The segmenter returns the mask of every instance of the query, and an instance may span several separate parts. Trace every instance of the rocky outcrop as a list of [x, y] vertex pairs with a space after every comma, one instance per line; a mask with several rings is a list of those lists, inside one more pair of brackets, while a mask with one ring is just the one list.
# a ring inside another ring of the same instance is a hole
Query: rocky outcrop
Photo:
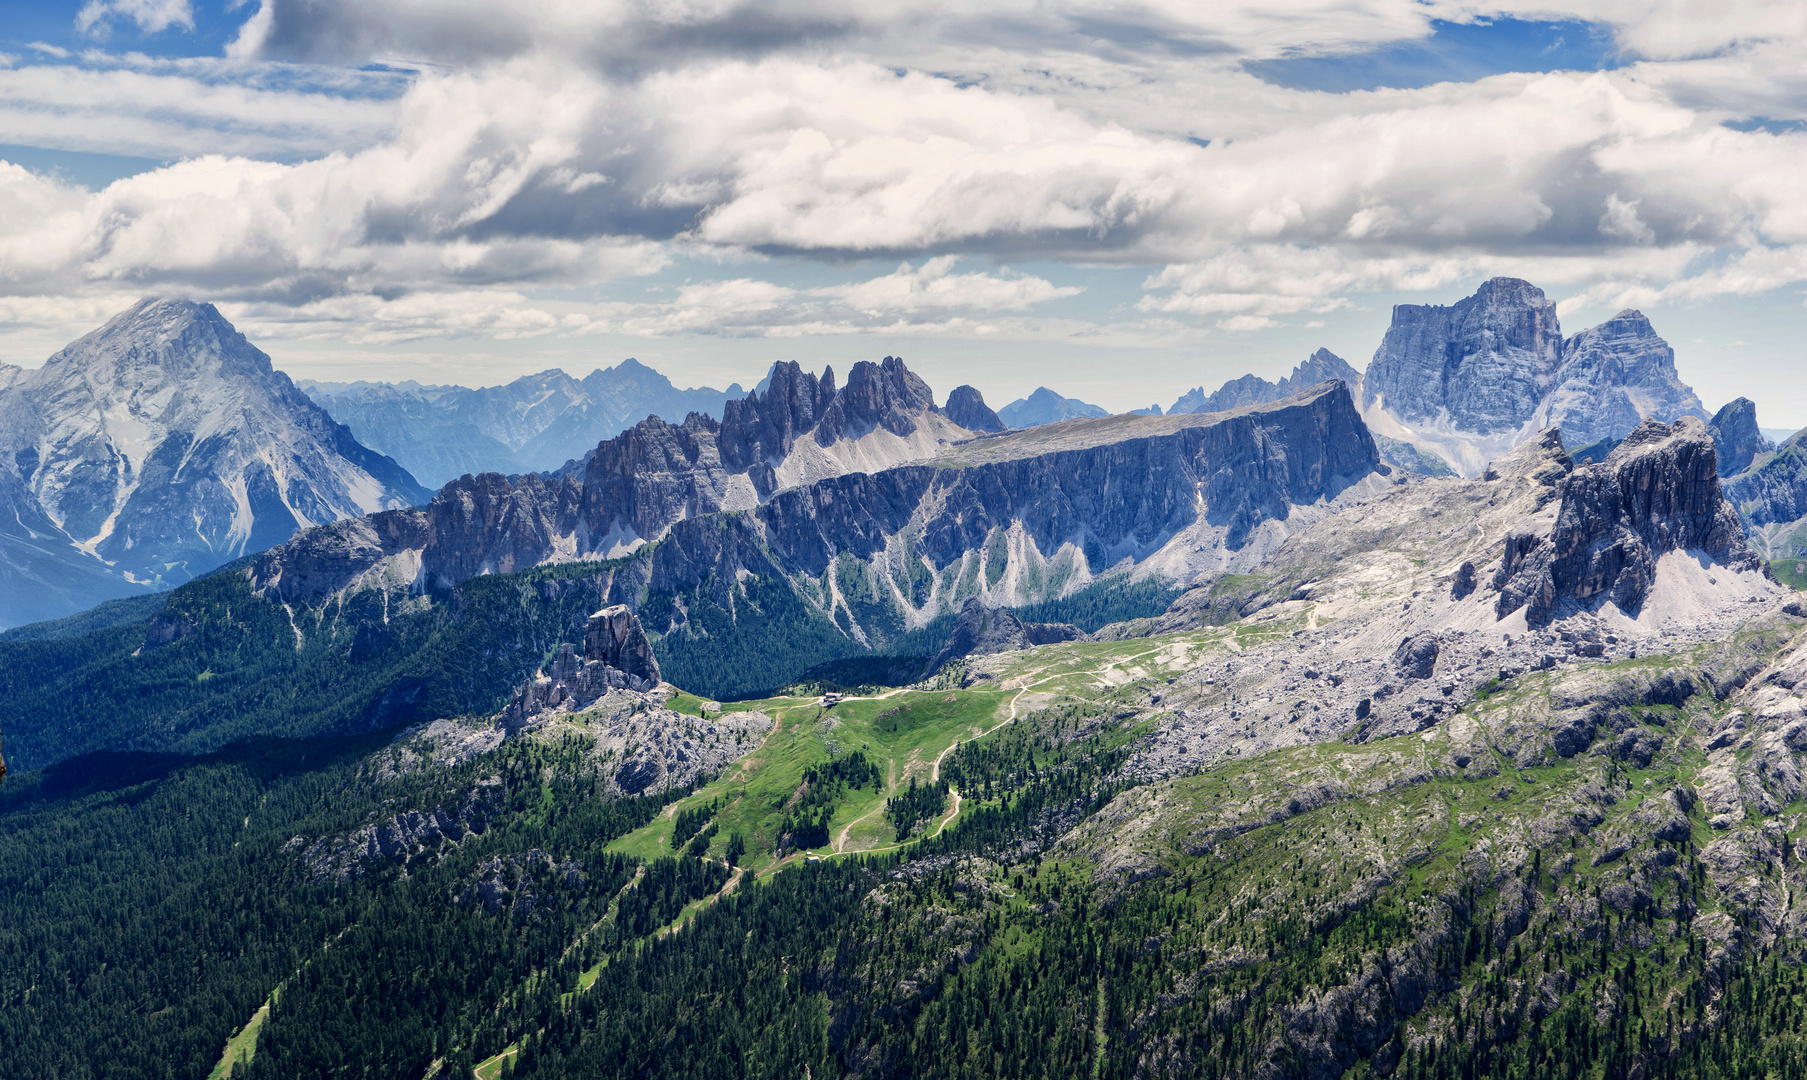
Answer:
[[1274, 383], [1251, 374], [1226, 382], [1219, 390], [1207, 395], [1201, 385], [1183, 395], [1167, 410], [1167, 414], [1218, 412], [1243, 406], [1279, 400], [1323, 382], [1337, 380], [1347, 383], [1359, 397], [1363, 376], [1344, 360], [1326, 349], [1320, 348], [1305, 361], [1295, 367], [1290, 375]]
[[649, 641], [638, 618], [624, 605], [612, 605], [597, 612], [589, 618], [586, 628], [584, 655], [586, 663], [601, 663], [651, 687], [660, 681], [660, 670]]
[[1713, 434], [1720, 477], [1730, 477], [1742, 472], [1751, 466], [1758, 455], [1772, 451], [1775, 447], [1762, 433], [1758, 426], [1755, 403], [1744, 397], [1739, 397], [1725, 405], [1709, 422], [1709, 428]]
[[971, 431], [979, 433], [994, 433], [1006, 430], [1006, 426], [997, 414], [987, 406], [980, 391], [969, 385], [962, 385], [951, 392], [943, 411], [952, 422]]
[[1673, 350], [1655, 331], [1643, 313], [1628, 309], [1565, 340], [1554, 387], [1534, 418], [1537, 425], [1558, 427], [1568, 445], [1578, 447], [1625, 438], [1646, 417], [1672, 422], [1686, 415], [1706, 420], [1708, 415], [1697, 397], [1677, 375]]
[[1555, 385], [1564, 350], [1555, 304], [1528, 281], [1497, 277], [1483, 284], [1473, 295], [1451, 306], [1395, 305], [1390, 326], [1367, 371], [1363, 391], [1364, 407], [1380, 406], [1407, 424], [1442, 424], [1479, 435], [1516, 431], [1529, 422]]
[[106, 598], [177, 584], [232, 560], [285, 541], [298, 529], [424, 502], [429, 495], [394, 461], [368, 449], [306, 396], [211, 305], [181, 300], [144, 300], [53, 356], [41, 367], [8, 379], [0, 394], [0, 522], [0, 626], [59, 616]]
[[1702, 421], [1688, 416], [1672, 425], [1646, 420], [1600, 464], [1577, 468], [1562, 481], [1560, 508], [1550, 535], [1522, 531], [1509, 536], [1493, 584], [1501, 592], [1495, 608], [1501, 617], [1523, 606], [1529, 626], [1545, 625], [1565, 607], [1595, 607], [1610, 602], [1622, 612], [1636, 614], [1655, 582], [1658, 559], [1670, 551], [1700, 552], [1731, 571], [1756, 569], [1762, 564], [1745, 542], [1739, 519], [1721, 493], [1712, 438]]
[[1023, 622], [1008, 611], [988, 608], [976, 597], [966, 601], [945, 646], [930, 662], [924, 672], [925, 677], [933, 674], [952, 661], [969, 656], [980, 656], [1079, 639], [1085, 633], [1071, 624]]
[[502, 718], [504, 728], [517, 728], [538, 714], [555, 709], [583, 710], [614, 690], [645, 692], [658, 687], [661, 671], [639, 620], [626, 606], [612, 605], [591, 616], [587, 622], [583, 656], [580, 660], [571, 644], [561, 645], [547, 672], [530, 677], [517, 689]]
[[1038, 388], [1026, 398], [1015, 400], [998, 410], [998, 417], [1012, 430], [1048, 424], [1075, 418], [1100, 417], [1109, 415], [1108, 410], [1073, 398], [1067, 398], [1044, 386]]

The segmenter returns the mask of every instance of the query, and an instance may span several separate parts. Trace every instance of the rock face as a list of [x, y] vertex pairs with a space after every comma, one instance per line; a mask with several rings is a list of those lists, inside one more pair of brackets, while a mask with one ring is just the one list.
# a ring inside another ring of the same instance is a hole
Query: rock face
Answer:
[[783, 489], [854, 471], [871, 471], [932, 456], [947, 444], [975, 434], [942, 416], [928, 387], [895, 357], [881, 363], [855, 363], [846, 386], [837, 392], [832, 368], [819, 377], [785, 361], [774, 366], [767, 389], [730, 404], [722, 423], [694, 412], [679, 426], [651, 416], [592, 449], [583, 463], [552, 476], [528, 475], [511, 480], [495, 473], [461, 477], [445, 487], [423, 508], [304, 534], [253, 570], [259, 587], [294, 600], [350, 587], [371, 574], [421, 589], [452, 584], [479, 573], [505, 572], [550, 562], [626, 556], [685, 520], [726, 511], [751, 509]]
[[1378, 405], [1408, 423], [1443, 424], [1480, 435], [1515, 432], [1529, 421], [1554, 387], [1562, 358], [1562, 337], [1554, 303], [1528, 281], [1497, 277], [1483, 284], [1475, 294], [1450, 306], [1396, 305], [1390, 326], [1367, 372], [1363, 393], [1364, 408]]
[[1694, 392], [1679, 380], [1672, 348], [1658, 335], [1642, 312], [1626, 309], [1600, 325], [1582, 331], [1564, 341], [1556, 385], [1534, 418], [1539, 425], [1560, 427], [1567, 445], [1579, 447], [1603, 440], [1621, 440], [1646, 417], [1672, 421], [1688, 415], [1707, 420], [1707, 414]]
[[1732, 571], [1757, 569], [1761, 562], [1745, 542], [1738, 516], [1721, 494], [1712, 437], [1700, 420], [1687, 416], [1673, 425], [1644, 421], [1603, 463], [1576, 468], [1562, 483], [1560, 509], [1549, 537], [1524, 531], [1510, 536], [1493, 584], [1501, 593], [1495, 608], [1501, 617], [1523, 606], [1529, 626], [1543, 626], [1563, 610], [1611, 603], [1624, 613], [1638, 613], [1656, 580], [1658, 559], [1671, 551], [1700, 552]]
[[10, 526], [0, 526], [0, 625], [63, 615], [106, 598], [183, 581], [233, 559], [279, 544], [301, 529], [425, 501], [429, 496], [398, 463], [368, 449], [303, 394], [210, 305], [178, 300], [144, 300], [50, 358], [41, 368], [14, 375], [0, 392], [0, 515]]
[[644, 692], [655, 689], [660, 681], [660, 669], [638, 618], [626, 606], [612, 605], [591, 616], [587, 622], [583, 657], [579, 660], [572, 645], [562, 645], [546, 673], [533, 675], [518, 688], [503, 715], [504, 728], [516, 728], [538, 714], [552, 709], [584, 710], [612, 690]]
[[1699, 399], [1677, 376], [1673, 351], [1640, 312], [1627, 310], [1564, 341], [1554, 305], [1537, 287], [1519, 279], [1497, 278], [1483, 284], [1475, 294], [1451, 306], [1401, 305], [1394, 308], [1393, 321], [1367, 372], [1362, 391], [1365, 416], [1378, 435], [1436, 451], [1464, 476], [1478, 475], [1488, 461], [1550, 426], [1559, 428], [1568, 447], [1617, 442], [1648, 417], [1670, 422], [1686, 416], [1708, 419]]
[[1219, 390], [1207, 395], [1201, 385], [1183, 395], [1167, 410], [1167, 414], [1217, 412], [1248, 405], [1282, 399], [1325, 381], [1339, 380], [1348, 384], [1359, 397], [1364, 376], [1344, 360], [1326, 349], [1320, 348], [1305, 361], [1295, 367], [1291, 375], [1274, 383], [1251, 374], [1226, 382]]
[[1750, 467], [1758, 455], [1772, 451], [1775, 447], [1762, 433], [1757, 422], [1755, 403], [1744, 397], [1740, 397], [1725, 405], [1708, 423], [1713, 435], [1718, 462], [1719, 474], [1723, 477], [1734, 476]]
[[[959, 608], [973, 595], [993, 607], [1029, 603], [1079, 589], [1115, 566], [1177, 578], [1253, 564], [1299, 523], [1333, 512], [1324, 505], [1352, 486], [1376, 481], [1377, 451], [1344, 384], [1328, 383], [1283, 401], [1217, 415], [1111, 418], [948, 445], [934, 462], [835, 475], [778, 491], [762, 501], [744, 474], [728, 474], [715, 455], [714, 422], [694, 416], [683, 433], [650, 419], [593, 455], [585, 483], [480, 477], [450, 485], [425, 509], [390, 513], [303, 534], [253, 565], [251, 581], [264, 594], [304, 603], [348, 588], [377, 587], [407, 590], [448, 587], [472, 575], [614, 551], [627, 528], [659, 526], [658, 545], [606, 573], [608, 600], [638, 609], [651, 596], [665, 597], [649, 634], [689, 632], [685, 605], [708, 601], [727, 613], [741, 610], [747, 581], [785, 588], [854, 639], [869, 644]], [[629, 467], [617, 453], [631, 446], [660, 447], [669, 472]], [[807, 432], [795, 439], [792, 460], [814, 440]], [[946, 418], [924, 415], [920, 427]]]
[[1807, 430], [1787, 439], [1771, 454], [1726, 482], [1726, 493], [1748, 525], [1752, 543], [1770, 559], [1807, 557]]
[[979, 390], [969, 385], [962, 385], [951, 392], [943, 411], [951, 421], [966, 429], [980, 433], [992, 433], [1004, 431], [1008, 428], [998, 415], [987, 406]]
[[1005, 425], [1014, 430], [1076, 418], [1109, 416], [1108, 410], [1071, 398], [1065, 398], [1043, 385], [1025, 399], [1018, 399], [1000, 409], [997, 414]]
[[936, 672], [953, 660], [969, 656], [980, 656], [1079, 639], [1085, 635], [1078, 627], [1063, 623], [1025, 623], [1009, 612], [986, 607], [982, 601], [975, 597], [966, 601], [945, 646], [930, 662], [924, 673], [925, 677]]
[[299, 382], [301, 389], [353, 432], [360, 442], [394, 458], [423, 483], [437, 487], [468, 473], [516, 474], [554, 469], [567, 460], [580, 459], [600, 442], [652, 414], [680, 424], [691, 411], [719, 419], [727, 402], [744, 396], [738, 383], [723, 392], [709, 388], [677, 389], [664, 375], [630, 358], [612, 368], [599, 369], [580, 379], [554, 368], [498, 386], [479, 388], [362, 382], [349, 383]]
[[625, 605], [612, 605], [591, 616], [587, 623], [584, 650], [585, 663], [599, 662], [650, 685], [656, 685], [660, 680], [659, 667], [639, 620]]

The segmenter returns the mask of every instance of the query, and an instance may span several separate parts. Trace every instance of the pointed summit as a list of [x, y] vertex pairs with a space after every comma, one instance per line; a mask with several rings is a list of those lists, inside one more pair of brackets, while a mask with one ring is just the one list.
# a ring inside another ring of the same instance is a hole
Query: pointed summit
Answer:
[[152, 297], [140, 302], [0, 389], [0, 511], [21, 526], [0, 539], [0, 546], [23, 545], [31, 554], [8, 559], [0, 624], [47, 618], [144, 587], [178, 583], [237, 557], [281, 543], [298, 528], [423, 502], [430, 496], [396, 463], [367, 449], [306, 396], [210, 304]]

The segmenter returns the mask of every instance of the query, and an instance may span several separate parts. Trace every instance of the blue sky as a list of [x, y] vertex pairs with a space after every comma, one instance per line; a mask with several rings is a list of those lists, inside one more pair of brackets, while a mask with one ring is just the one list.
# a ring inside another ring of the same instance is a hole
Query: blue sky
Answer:
[[688, 384], [750, 382], [775, 358], [834, 364], [901, 353], [940, 389], [971, 381], [998, 405], [1043, 383], [1116, 409], [1147, 405], [1251, 371], [1275, 378], [1320, 345], [1364, 365], [1397, 303], [1451, 303], [1495, 273], [1527, 277], [1558, 301], [1570, 333], [1634, 305], [1673, 343], [1682, 374], [1709, 404], [1752, 395], [1765, 426], [1807, 426], [1807, 191], [1807, 79], [1798, 68], [1807, 25], [1771, 3], [1728, 3], [1696, 16], [1662, 3], [1475, 4], [1410, 1], [934, 3], [715, 0], [679, 5], [286, 0], [95, 0], [10, 6], [0, 27], [0, 253], [0, 359], [31, 365], [146, 292], [212, 299], [296, 376], [490, 383], [554, 365], [582, 371], [632, 354]]

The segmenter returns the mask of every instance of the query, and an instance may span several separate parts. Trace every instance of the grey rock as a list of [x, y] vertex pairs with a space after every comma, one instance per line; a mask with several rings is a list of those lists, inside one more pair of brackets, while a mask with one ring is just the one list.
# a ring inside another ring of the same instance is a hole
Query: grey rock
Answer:
[[951, 392], [943, 410], [950, 420], [964, 428], [975, 432], [992, 433], [1004, 431], [1008, 427], [998, 415], [987, 406], [980, 391], [969, 385], [962, 385]]
[[1727, 481], [1725, 491], [1750, 529], [1751, 541], [1771, 559], [1807, 557], [1807, 430], [1787, 439], [1771, 453], [1760, 457], [1747, 469]]
[[1555, 306], [1537, 287], [1519, 279], [1496, 278], [1484, 283], [1474, 295], [1447, 307], [1431, 305], [1395, 305], [1390, 326], [1367, 371], [1363, 388], [1364, 408], [1380, 403], [1391, 413], [1409, 422], [1433, 423], [1444, 417], [1458, 429], [1482, 435], [1517, 429], [1529, 422], [1553, 386], [1562, 358], [1562, 338]]
[[625, 605], [612, 605], [592, 615], [587, 622], [584, 650], [585, 662], [600, 662], [655, 686], [660, 680], [659, 666], [639, 620]]
[[1677, 376], [1673, 351], [1640, 312], [1627, 310], [1564, 341], [1554, 305], [1539, 289], [1519, 279], [1497, 278], [1483, 284], [1475, 294], [1451, 306], [1402, 305], [1395, 308], [1393, 322], [1365, 377], [1362, 400], [1383, 433], [1403, 440], [1407, 432], [1421, 453], [1428, 447], [1470, 476], [1489, 458], [1543, 428], [1557, 427], [1567, 445], [1584, 449], [1583, 460], [1597, 460], [1648, 417], [1671, 423], [1685, 416], [1708, 419], [1697, 396]]
[[1421, 633], [1404, 638], [1394, 652], [1392, 658], [1394, 666], [1401, 677], [1407, 679], [1426, 679], [1432, 676], [1441, 647], [1439, 637], [1433, 633]]
[[1709, 422], [1718, 457], [1719, 474], [1723, 477], [1733, 476], [1749, 468], [1757, 456], [1769, 452], [1775, 448], [1758, 427], [1755, 403], [1744, 397], [1739, 397], [1725, 405]]
[[1707, 421], [1708, 415], [1693, 391], [1681, 382], [1675, 368], [1674, 352], [1641, 312], [1627, 309], [1599, 325], [1582, 331], [1565, 341], [1555, 385], [1538, 418], [1540, 424], [1559, 427], [1567, 444], [1579, 447], [1599, 441], [1622, 439], [1648, 417], [1671, 423], [1687, 415]]
[[1546, 626], [1563, 605], [1596, 606], [1609, 601], [1627, 614], [1639, 611], [1654, 582], [1657, 559], [1667, 551], [1695, 549], [1709, 554], [1718, 563], [1734, 570], [1756, 569], [1762, 563], [1746, 543], [1736, 514], [1721, 493], [1711, 435], [1701, 421], [1690, 416], [1670, 425], [1648, 420], [1631, 433], [1604, 463], [1577, 468], [1562, 480], [1560, 511], [1549, 536], [1523, 531], [1509, 537], [1493, 584], [1501, 593], [1495, 608], [1501, 617], [1524, 605], [1529, 625]]
[[429, 494], [396, 462], [367, 448], [305, 395], [210, 304], [147, 298], [51, 357], [42, 367], [0, 379], [0, 533], [0, 626], [60, 616], [108, 598], [176, 585], [231, 560], [284, 542], [299, 528], [425, 502]]

